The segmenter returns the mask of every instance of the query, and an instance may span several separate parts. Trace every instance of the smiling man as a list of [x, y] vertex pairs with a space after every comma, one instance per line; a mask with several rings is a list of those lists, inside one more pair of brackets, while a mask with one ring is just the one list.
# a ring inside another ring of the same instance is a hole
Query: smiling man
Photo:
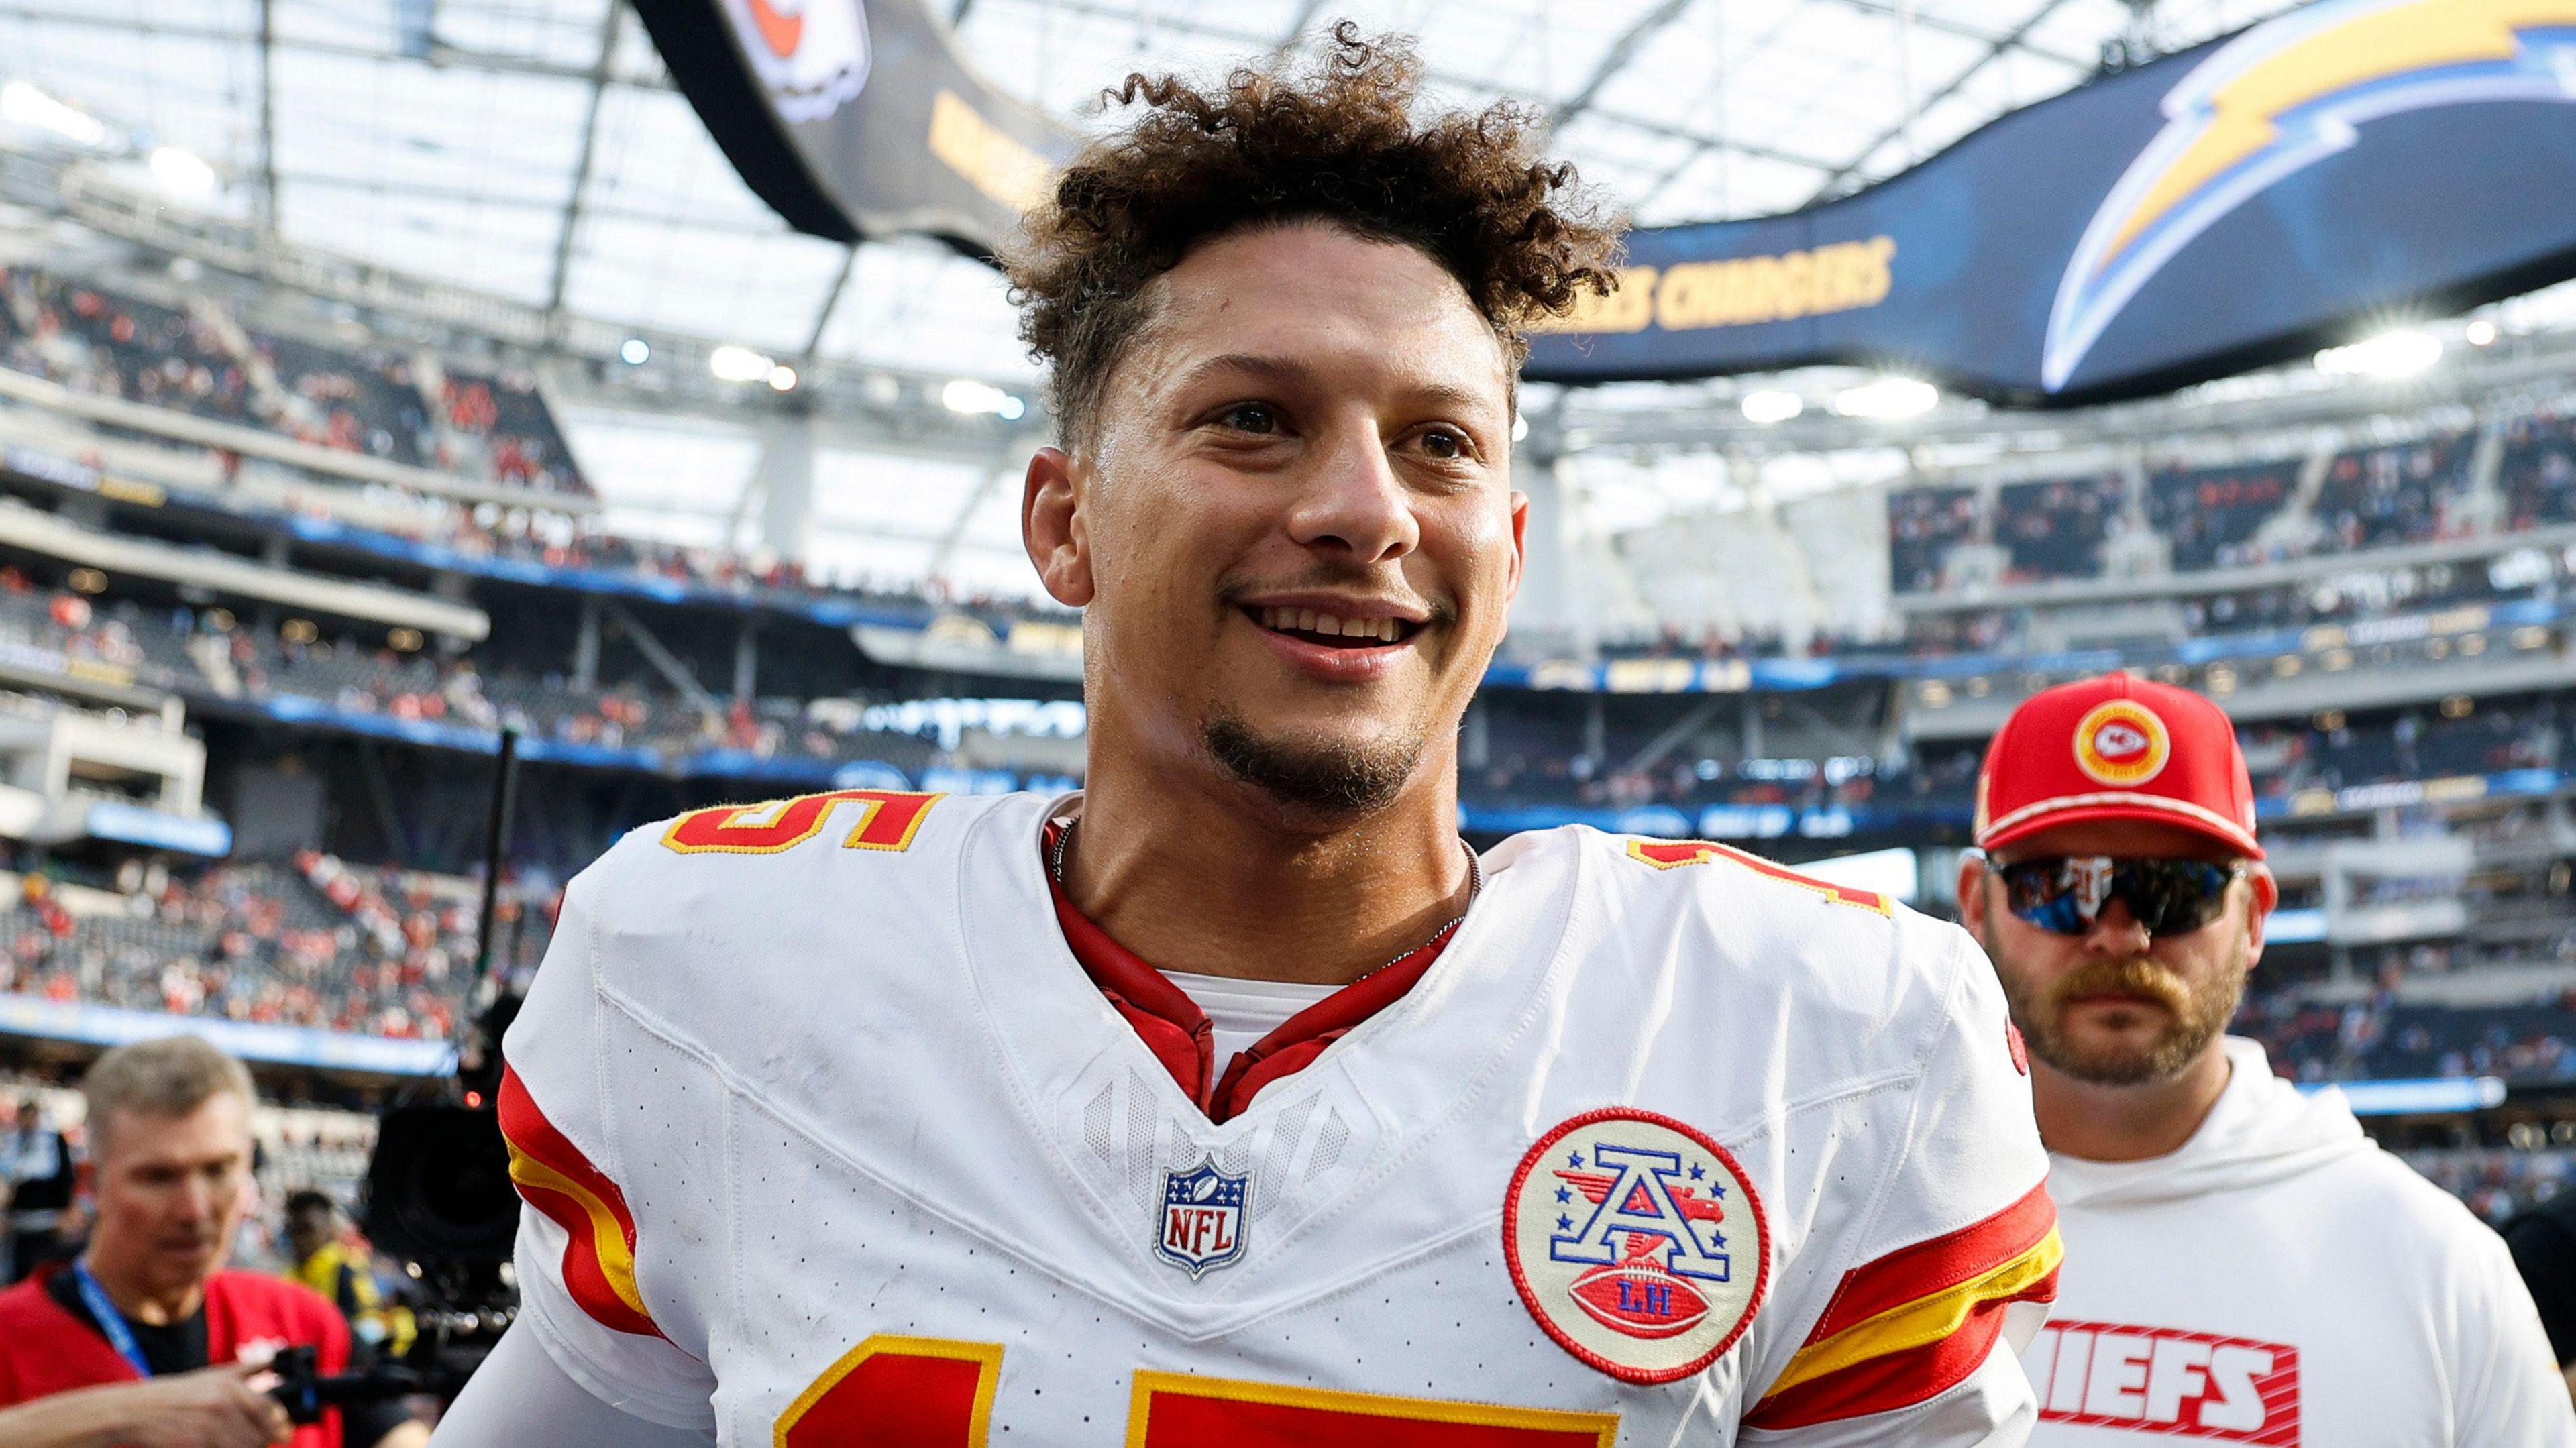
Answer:
[[1616, 1444], [2018, 1443], [2034, 1409], [2013, 1355], [2043, 1311], [2059, 1255], [2039, 1145], [1994, 978], [1961, 932], [1717, 846], [1556, 830], [1475, 856], [1458, 837], [1456, 730], [1507, 626], [1529, 505], [1510, 485], [1515, 380], [1526, 325], [1609, 283], [1614, 239], [1515, 111], [1420, 116], [1413, 57], [1343, 29], [1310, 76], [1239, 72], [1212, 89], [1132, 81], [1137, 120], [1072, 163], [1012, 264], [1030, 343], [1051, 368], [1061, 441], [1030, 463], [1022, 508], [1027, 551], [1050, 594], [1085, 611], [1088, 787], [1078, 796], [953, 799], [864, 791], [699, 812], [634, 833], [572, 885], [556, 943], [509, 1038], [501, 1108], [523, 1194], [522, 1318], [440, 1432], [442, 1444], [964, 1444], [1603, 1447]]
[[2259, 1043], [2225, 1036], [2279, 895], [2257, 838], [2249, 772], [2227, 716], [2205, 697], [2117, 673], [2044, 691], [2022, 703], [1991, 743], [1979, 783], [1977, 837], [1985, 855], [1961, 867], [1962, 917], [1986, 944], [2026, 1042], [2068, 1248], [2057, 1314], [2025, 1359], [2043, 1411], [2033, 1442], [2056, 1448], [2135, 1448], [2153, 1435], [2270, 1445], [2570, 1448], [2576, 1426], [2537, 1314], [2501, 1240], [2454, 1200], [2368, 1141], [2339, 1091], [2307, 1096], [2274, 1076]]

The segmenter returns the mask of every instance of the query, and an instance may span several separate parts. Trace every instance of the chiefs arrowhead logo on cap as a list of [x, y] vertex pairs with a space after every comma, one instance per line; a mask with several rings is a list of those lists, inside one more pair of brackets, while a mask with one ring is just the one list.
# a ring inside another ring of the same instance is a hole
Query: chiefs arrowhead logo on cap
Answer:
[[2133, 786], [2152, 780], [2164, 767], [2171, 753], [2171, 736], [2160, 716], [2134, 699], [2121, 698], [2105, 701], [2082, 716], [2073, 734], [2076, 763], [2089, 778], [2108, 786]]
[[1989, 853], [2061, 823], [2139, 819], [2177, 825], [2209, 836], [2249, 859], [2262, 860], [2250, 774], [2230, 720], [2215, 702], [2187, 690], [2121, 672], [2042, 689], [2015, 707], [1989, 744], [1978, 779], [1974, 839]]

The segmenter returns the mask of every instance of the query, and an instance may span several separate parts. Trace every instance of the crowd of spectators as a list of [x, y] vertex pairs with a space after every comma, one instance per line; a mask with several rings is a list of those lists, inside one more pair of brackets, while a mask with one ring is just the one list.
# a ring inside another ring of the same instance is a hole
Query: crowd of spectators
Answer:
[[2543, 407], [2507, 422], [2498, 469], [2498, 486], [2504, 497], [2508, 526], [2518, 529], [2576, 521], [2576, 415], [2559, 408]]
[[437, 451], [412, 361], [396, 353], [361, 354], [264, 332], [249, 334], [255, 352], [272, 373], [282, 394], [270, 424], [300, 441], [347, 452], [361, 453], [413, 466], [421, 466]]
[[2476, 706], [2461, 701], [2451, 707], [2467, 711], [2447, 717], [2436, 707], [2402, 709], [2358, 724], [2339, 714], [2298, 726], [2259, 721], [2242, 729], [2250, 758], [2264, 761], [2256, 781], [2259, 794], [2287, 795], [2312, 787], [2334, 788], [2391, 780], [2495, 773], [2514, 768], [2556, 768], [2563, 744], [2560, 702], [2554, 695]]
[[2369, 997], [2339, 1005], [2322, 1002], [2295, 984], [2249, 995], [2232, 1029], [2263, 1041], [2278, 1072], [2304, 1082], [2495, 1076], [2511, 1084], [2534, 1085], [2576, 1083], [2576, 990], [2552, 991], [2544, 998], [2505, 1006], [2466, 1006], [2402, 1001], [2395, 988], [2402, 974], [2387, 968]]
[[2146, 500], [2150, 524], [2170, 539], [2172, 565], [2178, 570], [2239, 566], [2268, 560], [2256, 541], [2257, 530], [2287, 503], [2300, 466], [2293, 460], [2239, 467], [2161, 470], [2149, 475]]
[[435, 388], [426, 385], [436, 370], [398, 349], [345, 347], [225, 325], [211, 298], [195, 297], [183, 308], [168, 307], [104, 287], [24, 267], [0, 269], [0, 365], [74, 388], [263, 429], [306, 443], [412, 465], [468, 473], [545, 491], [588, 493], [560, 432], [529, 377], [454, 372]]
[[2499, 1226], [2519, 1213], [2550, 1199], [2576, 1178], [2576, 1149], [2563, 1144], [2525, 1148], [2486, 1146], [2406, 1149], [2398, 1153], [2428, 1180], [2454, 1195], [2491, 1226]]
[[2101, 549], [2125, 509], [2126, 483], [2117, 473], [2089, 478], [2009, 484], [1998, 491], [1995, 536], [2011, 556], [2006, 581], [2025, 582], [2086, 577], [2100, 573]]
[[1915, 488], [1892, 491], [1888, 496], [1890, 567], [1893, 586], [1897, 592], [1933, 592], [1941, 586], [1946, 559], [1952, 547], [1973, 537], [1977, 529], [1978, 495], [1973, 488]]
[[[2169, 542], [2171, 566], [2178, 571], [2250, 566], [2304, 554], [2349, 552], [2463, 536], [2472, 530], [2468, 482], [2478, 440], [2472, 432], [2447, 430], [2408, 442], [2350, 449], [2329, 458], [2309, 508], [2311, 527], [2265, 530], [2293, 501], [2302, 465], [2297, 459], [2220, 467], [2155, 469], [2147, 478], [2144, 522]], [[2126, 485], [2116, 476], [2008, 484], [1996, 491], [1992, 524], [1981, 531], [1977, 493], [1960, 487], [1900, 489], [1888, 494], [1891, 583], [1899, 593], [1939, 590], [1951, 548], [1987, 533], [2008, 552], [2007, 583], [2079, 578], [2099, 574], [2102, 547], [2126, 518]], [[2576, 520], [2576, 420], [2544, 407], [2507, 423], [2497, 479], [2506, 531]]]
[[[523, 373], [485, 375], [449, 367], [441, 385], [442, 413], [449, 435], [481, 447], [487, 474], [501, 481], [548, 492], [587, 492], [567, 443], [538, 391], [533, 377]], [[442, 449], [438, 459], [442, 467], [457, 466], [454, 449]]]
[[266, 633], [222, 608], [149, 607], [130, 599], [102, 605], [78, 593], [38, 588], [18, 569], [0, 566], [0, 641], [58, 652], [69, 662], [94, 661], [124, 669], [146, 682], [196, 696], [309, 699], [345, 714], [491, 730], [508, 724], [527, 736], [569, 745], [649, 749], [673, 756], [722, 749], [764, 760], [799, 758], [835, 765], [861, 761], [888, 762], [912, 775], [934, 761], [933, 745], [915, 734], [867, 728], [862, 711], [845, 700], [741, 699], [706, 708], [632, 680], [582, 689], [561, 675], [485, 674], [470, 657], [394, 647], [390, 637], [367, 645], [345, 634], [325, 638], [317, 627]]
[[2433, 540], [2465, 531], [2459, 505], [2465, 494], [2474, 439], [2470, 433], [2442, 433], [2423, 440], [2341, 453], [2330, 461], [2316, 497], [2315, 512], [2325, 531], [2324, 546], [2343, 551]]
[[116, 881], [78, 884], [71, 869], [57, 863], [8, 878], [9, 906], [0, 912], [0, 990], [48, 999], [402, 1038], [445, 1039], [454, 1034], [469, 987], [478, 919], [469, 888], [402, 871], [359, 869], [309, 850], [289, 864], [216, 865], [195, 873], [129, 861]]
[[[1675, 751], [1648, 768], [1622, 771], [1593, 756], [1574, 711], [1554, 719], [1497, 711], [1487, 731], [1484, 762], [1469, 769], [1465, 781], [1473, 799], [1492, 804], [1549, 804], [1620, 808], [1657, 803], [1686, 809], [1715, 805], [1785, 805], [1800, 809], [1878, 805], [1969, 808], [1983, 743], [1923, 746], [1901, 761], [1858, 756], [1815, 758], [1703, 758], [1688, 750]], [[2558, 767], [2566, 744], [2562, 700], [2543, 694], [2479, 704], [2463, 699], [2353, 719], [2335, 712], [2299, 723], [2258, 721], [2242, 728], [2258, 798], [2278, 799], [2321, 788]], [[1611, 761], [1635, 755], [1649, 735], [1604, 738], [1602, 754]]]
[[23, 268], [0, 269], [0, 364], [87, 391], [235, 423], [256, 424], [249, 373], [204, 318]]

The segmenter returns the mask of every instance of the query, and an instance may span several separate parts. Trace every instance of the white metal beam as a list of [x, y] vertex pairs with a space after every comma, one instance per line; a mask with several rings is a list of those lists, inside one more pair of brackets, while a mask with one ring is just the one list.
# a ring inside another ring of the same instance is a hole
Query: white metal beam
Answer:
[[594, 169], [602, 110], [626, 7], [612, 0], [600, 28], [600, 46], [594, 66], [579, 158], [564, 203], [552, 265], [547, 310], [551, 317], [562, 318], [573, 248], [583, 211], [585, 189]]

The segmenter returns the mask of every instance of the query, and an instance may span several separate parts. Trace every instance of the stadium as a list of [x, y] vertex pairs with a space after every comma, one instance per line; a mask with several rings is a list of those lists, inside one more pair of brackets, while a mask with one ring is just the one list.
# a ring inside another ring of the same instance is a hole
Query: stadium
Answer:
[[[1059, 424], [994, 253], [1057, 166], [1122, 120], [1104, 94], [1135, 70], [1201, 78], [1312, 54], [1337, 20], [1417, 38], [1431, 103], [1515, 103], [1631, 232], [1617, 290], [1539, 322], [1516, 397], [1510, 484], [1531, 499], [1521, 591], [1457, 735], [1458, 827], [1475, 849], [1570, 824], [1647, 841], [1705, 840], [1954, 920], [1988, 745], [2026, 699], [2116, 670], [2207, 696], [2234, 722], [2279, 903], [2234, 1026], [2302, 1090], [2339, 1086], [2371, 1137], [2497, 1227], [2576, 1179], [2576, 297], [2565, 94], [2517, 89], [2465, 60], [2383, 57], [2358, 111], [2323, 89], [2279, 103], [2290, 159], [2215, 201], [2137, 201], [2163, 146], [2210, 66], [2256, 67], [2359, 16], [2412, 8], [2467, 31], [2502, 11], [2470, 0], [1516, 0], [1479, 6], [1078, 0], [443, 0], [73, 5], [25, 0], [0, 19], [0, 1092], [81, 1144], [81, 1071], [120, 1043], [201, 1034], [252, 1070], [263, 1210], [317, 1190], [352, 1214], [433, 1346], [473, 1358], [507, 1323], [512, 1204], [480, 1219], [444, 1179], [504, 1192], [493, 1036], [545, 959], [569, 882], [634, 828], [705, 808], [837, 792], [972, 797], [1081, 790], [1089, 743], [1083, 614], [1048, 597], [1023, 545], [1023, 478]], [[2536, 2], [2502, 20], [2499, 72], [2564, 66], [2575, 10]], [[804, 60], [743, 39], [782, 14], [806, 26]]]

